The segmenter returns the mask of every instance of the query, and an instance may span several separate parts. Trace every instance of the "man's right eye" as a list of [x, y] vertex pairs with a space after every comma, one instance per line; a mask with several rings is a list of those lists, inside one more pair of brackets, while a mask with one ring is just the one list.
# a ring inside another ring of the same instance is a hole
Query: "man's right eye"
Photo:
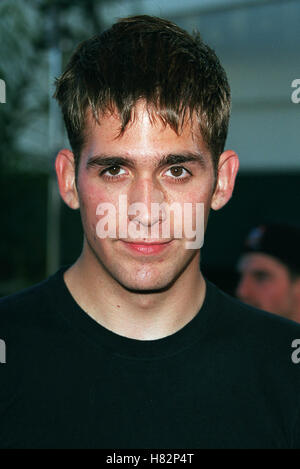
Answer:
[[[120, 166], [116, 165], [117, 166], [112, 166], [102, 171], [101, 171], [100, 175], [107, 179], [116, 179], [124, 174], [126, 174], [126, 171], [122, 168]], [[120, 173], [120, 171], [123, 171], [123, 173]]]

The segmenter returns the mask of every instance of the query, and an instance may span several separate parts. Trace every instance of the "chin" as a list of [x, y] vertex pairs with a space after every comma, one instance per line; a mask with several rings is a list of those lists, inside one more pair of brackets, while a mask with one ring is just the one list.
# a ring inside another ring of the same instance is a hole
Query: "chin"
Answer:
[[147, 293], [160, 292], [167, 290], [171, 286], [175, 279], [172, 278], [168, 279], [168, 276], [164, 276], [162, 275], [156, 276], [151, 272], [147, 271], [143, 271], [135, 275], [134, 278], [128, 278], [118, 279], [119, 283], [125, 288], [130, 291], [135, 292]]

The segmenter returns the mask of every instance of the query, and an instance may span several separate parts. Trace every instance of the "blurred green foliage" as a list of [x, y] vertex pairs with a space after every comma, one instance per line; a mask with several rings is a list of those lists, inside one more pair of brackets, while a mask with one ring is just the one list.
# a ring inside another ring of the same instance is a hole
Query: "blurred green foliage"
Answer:
[[[49, 162], [47, 158], [47, 122], [49, 106], [49, 99], [48, 52], [51, 38], [63, 53], [63, 63], [67, 60], [77, 44], [88, 37], [103, 30], [103, 25], [101, 19], [101, 5], [106, 2], [102, 0], [33, 0], [26, 2], [22, 0], [1, 0], [0, 5], [0, 78], [5, 81], [7, 98], [6, 103], [0, 105], [0, 169], [1, 173], [27, 170], [37, 172], [49, 172]], [[54, 38], [50, 34], [51, 23], [54, 17]]]

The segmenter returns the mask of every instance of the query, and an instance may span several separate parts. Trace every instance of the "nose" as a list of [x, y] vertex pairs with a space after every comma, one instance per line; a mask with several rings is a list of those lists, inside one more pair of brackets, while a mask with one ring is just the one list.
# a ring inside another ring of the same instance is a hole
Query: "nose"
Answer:
[[[128, 218], [146, 227], [150, 227], [156, 224], [156, 223], [164, 221], [166, 215], [163, 202], [165, 201], [165, 195], [158, 182], [154, 181], [150, 178], [143, 177], [136, 181], [131, 187], [128, 197]], [[161, 204], [160, 210], [153, 209], [157, 203], [157, 207]]]

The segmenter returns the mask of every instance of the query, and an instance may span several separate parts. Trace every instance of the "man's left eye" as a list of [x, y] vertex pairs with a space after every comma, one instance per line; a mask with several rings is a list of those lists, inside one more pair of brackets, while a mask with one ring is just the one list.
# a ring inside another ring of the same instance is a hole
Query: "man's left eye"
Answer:
[[173, 167], [168, 170], [167, 170], [165, 174], [169, 176], [169, 175], [166, 173], [171, 172], [171, 177], [179, 179], [179, 178], [183, 178], [191, 174], [191, 173], [184, 168], [180, 166], [176, 166], [174, 167]]

